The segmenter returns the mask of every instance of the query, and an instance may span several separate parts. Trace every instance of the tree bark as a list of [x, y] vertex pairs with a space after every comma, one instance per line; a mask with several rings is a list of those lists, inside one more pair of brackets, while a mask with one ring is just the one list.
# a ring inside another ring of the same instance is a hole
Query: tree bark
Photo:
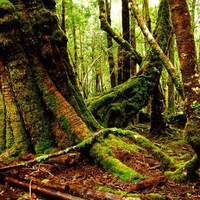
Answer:
[[169, 0], [172, 16], [172, 20], [178, 48], [178, 52], [180, 63], [180, 67], [182, 74], [184, 85], [185, 96], [186, 98], [185, 103], [186, 111], [188, 118], [185, 129], [185, 132], [187, 140], [197, 154], [200, 159], [200, 101], [199, 103], [200, 95], [200, 90], [199, 86], [200, 82], [199, 73], [197, 64], [196, 53], [195, 48], [194, 37], [190, 20], [190, 16], [186, 0], [179, 0], [175, 1]]
[[[68, 145], [79, 142], [91, 134], [89, 129], [94, 130], [100, 127], [86, 107], [82, 99], [76, 86], [76, 82], [72, 68], [70, 64], [66, 50], [66, 36], [58, 25], [54, 1], [28, 1], [24, 2], [22, 1], [14, 2], [1, 5], [0, 37], [1, 66], [1, 90], [3, 95], [5, 111], [0, 117], [10, 116], [7, 120], [3, 135], [4, 145], [3, 149], [10, 149], [10, 155], [16, 155], [22, 152], [30, 151], [40, 153], [45, 151], [54, 147], [64, 148]], [[23, 145], [27, 140], [27, 136], [31, 144]], [[12, 144], [21, 144], [17, 149]], [[13, 97], [7, 99], [8, 95]], [[16, 6], [19, 2], [20, 7]], [[12, 104], [12, 107], [7, 105]]]
[[[122, 29], [123, 39], [126, 40], [130, 45], [130, 23], [129, 6], [129, 0], [122, 0]], [[123, 82], [127, 81], [130, 77], [130, 72], [131, 68], [130, 63], [130, 56], [125, 52], [127, 51], [122, 51], [123, 57]]]
[[[108, 61], [110, 69], [110, 77], [111, 87], [115, 87], [116, 85], [116, 78], [115, 65], [114, 56], [112, 50], [113, 44], [111, 34], [110, 36], [107, 32], [107, 46], [109, 50], [108, 53]], [[108, 2], [108, 0], [106, 0], [106, 4], [107, 20], [110, 25], [111, 25], [111, 3]]]

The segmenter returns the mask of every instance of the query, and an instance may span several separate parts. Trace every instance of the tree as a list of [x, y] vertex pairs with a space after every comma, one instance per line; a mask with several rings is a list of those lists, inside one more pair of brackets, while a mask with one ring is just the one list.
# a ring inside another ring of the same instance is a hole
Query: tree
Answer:
[[[1, 150], [10, 149], [9, 155], [16, 155], [20, 153], [30, 151], [40, 153], [45, 151], [55, 146], [61, 147], [63, 145], [75, 143], [83, 139], [87, 135], [91, 135], [89, 130], [81, 117], [86, 118], [91, 115], [84, 105], [77, 88], [76, 80], [66, 52], [66, 37], [63, 31], [59, 28], [55, 8], [55, 1], [24, 2], [20, 1], [23, 9], [17, 11], [15, 2], [6, 1], [1, 6], [2, 13], [1, 30], [1, 68], [2, 74], [1, 91], [3, 101], [1, 102], [5, 113], [1, 113], [5, 123], [2, 130], [3, 136], [1, 139], [5, 145]], [[88, 119], [88, 125], [94, 130], [100, 127], [93, 118]], [[12, 102], [12, 107], [9, 106], [7, 101]], [[15, 23], [14, 27], [7, 24], [9, 24]], [[4, 19], [8, 23], [3, 23]], [[5, 98], [7, 94], [10, 98]], [[75, 124], [71, 124], [72, 120]], [[24, 11], [23, 15], [20, 14]], [[70, 104], [74, 105], [73, 108]]]
[[[123, 39], [130, 43], [130, 24], [129, 7], [129, 1], [127, 0], [122, 0], [122, 31]], [[122, 50], [123, 67], [122, 65], [123, 71], [123, 82], [124, 82], [130, 78], [130, 72], [131, 68], [130, 63], [130, 58], [127, 54], [127, 52], [123, 52]]]
[[[161, 162], [165, 169], [171, 169], [176, 167], [172, 160], [167, 156], [157, 147], [148, 140], [137, 133], [132, 131], [113, 128], [103, 128], [103, 125], [108, 126], [118, 126], [125, 127], [132, 123], [134, 116], [140, 109], [146, 105], [151, 94], [160, 76], [162, 65], [159, 55], [155, 52], [155, 48], [151, 48], [143, 60], [141, 70], [139, 75], [131, 78], [122, 85], [120, 85], [106, 92], [89, 105], [91, 110], [95, 116], [102, 124], [98, 123], [86, 106], [80, 94], [72, 67], [70, 64], [68, 54], [66, 50], [67, 42], [66, 36], [60, 27], [57, 18], [55, 7], [54, 0], [20, 1], [5, 1], [0, 4], [0, 72], [1, 88], [0, 92], [1, 104], [0, 103], [2, 124], [0, 132], [1, 152], [1, 159], [6, 157], [17, 156], [23, 152], [41, 153], [58, 150], [58, 153], [52, 155], [59, 155], [67, 152], [71, 149], [85, 148], [94, 160], [101, 164], [104, 169], [118, 176], [122, 179], [132, 181], [146, 179], [139, 173], [134, 171], [132, 168], [125, 165], [118, 159], [115, 156], [112, 148], [121, 148], [120, 145], [131, 147], [129, 151], [134, 152], [135, 150], [130, 143], [123, 140], [127, 138], [145, 148], [156, 158]], [[162, 49], [166, 49], [168, 45], [171, 28], [167, 0], [162, 0], [159, 9], [158, 18], [154, 36]], [[124, 48], [130, 48], [132, 57], [139, 58], [135, 60], [141, 64], [141, 59], [139, 55], [123, 38], [117, 36], [117, 41], [122, 42]], [[117, 143], [115, 147], [109, 142], [111, 139]], [[50, 156], [44, 155], [41, 160], [47, 159]], [[122, 139], [123, 144], [116, 142]], [[105, 10], [101, 10], [100, 14], [105, 13]], [[104, 15], [99, 18], [104, 21]], [[113, 33], [111, 29], [108, 30]]]
[[[116, 78], [115, 65], [114, 56], [111, 48], [113, 47], [113, 43], [112, 38], [108, 33], [107, 35], [107, 42], [108, 46], [107, 44], [109, 50], [108, 53], [108, 61], [110, 69], [110, 77], [111, 87], [115, 87], [116, 85]], [[106, 4], [107, 20], [110, 25], [111, 23], [111, 1], [106, 0]]]
[[177, 0], [176, 2], [169, 0], [172, 15], [172, 19], [174, 30], [176, 37], [178, 52], [182, 74], [184, 85], [184, 91], [186, 99], [185, 104], [187, 116], [187, 121], [185, 129], [185, 132], [188, 143], [192, 146], [198, 157], [194, 172], [200, 165], [199, 159], [200, 157], [200, 142], [199, 138], [200, 132], [200, 123], [199, 119], [200, 113], [200, 101], [199, 103], [200, 96], [200, 92], [199, 85], [200, 81], [199, 76], [199, 72], [197, 64], [197, 59], [196, 55], [194, 39], [193, 30], [190, 20], [190, 16], [186, 0]]

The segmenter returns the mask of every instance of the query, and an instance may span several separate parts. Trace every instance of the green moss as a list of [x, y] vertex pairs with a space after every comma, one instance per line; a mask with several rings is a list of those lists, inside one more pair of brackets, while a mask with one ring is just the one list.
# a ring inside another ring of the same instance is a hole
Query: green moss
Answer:
[[137, 144], [138, 144], [143, 148], [147, 150], [148, 152], [149, 153], [154, 156], [155, 159], [159, 160], [162, 164], [163, 167], [167, 169], [168, 168], [173, 168], [174, 166], [174, 160], [170, 157], [166, 155], [166, 154], [162, 152], [162, 149], [158, 148], [155, 144], [146, 138], [135, 132], [127, 130], [117, 129], [118, 134], [126, 136], [131, 139]]
[[64, 38], [65, 41], [66, 37], [66, 36], [62, 29], [60, 29], [55, 31], [54, 31], [50, 38], [51, 41], [58, 42], [62, 42]]
[[49, 104], [50, 105], [53, 112], [56, 113], [57, 109], [57, 107], [56, 98], [54, 94], [48, 94], [49, 96], [48, 100]]
[[85, 140], [79, 143], [77, 146], [80, 148], [84, 147], [89, 144], [92, 144], [93, 139], [91, 138], [93, 137], [90, 137]]
[[103, 186], [101, 186], [97, 189], [105, 192], [107, 192], [120, 195], [124, 196], [128, 194], [126, 193], [128, 192], [124, 191], [111, 189], [111, 188]]
[[174, 171], [169, 171], [165, 172], [165, 176], [171, 180], [173, 180], [173, 181], [181, 183], [186, 181], [187, 179], [187, 173], [184, 169], [184, 167], [180, 167], [180, 168]]
[[37, 162], [40, 162], [46, 160], [48, 157], [48, 155], [42, 155], [40, 156], [36, 158], [35, 158]]
[[14, 137], [12, 131], [12, 129], [8, 120], [7, 119], [6, 128], [6, 148], [8, 148], [12, 147], [12, 146], [14, 143]]
[[[184, 135], [185, 133], [185, 138], [189, 145], [190, 144], [192, 146], [199, 146], [200, 144], [200, 130], [198, 125], [199, 121], [198, 119], [194, 121], [190, 119], [189, 119], [187, 123], [186, 122], [185, 130]], [[197, 151], [196, 153], [198, 153]]]
[[164, 196], [159, 194], [153, 193], [149, 193], [151, 194], [147, 194], [146, 196], [151, 199], [154, 200], [164, 200], [168, 199]]
[[0, 9], [9, 10], [14, 10], [14, 6], [10, 1], [6, 0], [1, 0], [0, 3]]
[[42, 121], [37, 122], [35, 126], [35, 132], [37, 132], [36, 136], [37, 137], [33, 138], [35, 143], [35, 152], [39, 154], [39, 153], [43, 153], [47, 151], [53, 147], [53, 143], [54, 143], [52, 136], [50, 132], [49, 126], [47, 122], [44, 121], [46, 120], [42, 120]]
[[110, 147], [115, 148], [120, 148], [124, 150], [122, 151], [133, 152], [137, 152], [141, 151], [141, 148], [135, 144], [130, 144], [126, 143], [125, 141], [127, 140], [128, 143], [128, 141], [127, 138], [124, 137], [120, 138], [122, 137], [118, 137], [114, 135], [110, 134], [107, 139], [104, 140], [104, 143], [107, 143]]
[[110, 148], [99, 143], [96, 143], [92, 148], [90, 152], [91, 156], [99, 163], [100, 163], [103, 168], [107, 171], [119, 177], [123, 180], [128, 181], [135, 182], [139, 179], [143, 179], [146, 178], [142, 176], [142, 175], [130, 168], [125, 165], [119, 160], [115, 158], [113, 153], [111, 149]]
[[200, 120], [200, 102], [193, 102], [191, 105], [191, 107], [196, 115], [197, 115], [197, 116]]

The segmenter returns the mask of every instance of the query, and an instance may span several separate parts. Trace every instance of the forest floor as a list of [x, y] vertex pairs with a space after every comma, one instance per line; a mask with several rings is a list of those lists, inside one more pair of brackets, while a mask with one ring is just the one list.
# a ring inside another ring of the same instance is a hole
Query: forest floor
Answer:
[[[116, 157], [128, 166], [131, 167], [143, 175], [149, 177], [147, 181], [143, 181], [138, 184], [131, 183], [130, 181], [122, 181], [117, 177], [105, 171], [99, 166], [94, 163], [88, 156], [78, 155], [75, 160], [69, 161], [68, 165], [62, 165], [49, 162], [50, 163], [44, 162], [28, 167], [22, 167], [19, 169], [13, 169], [0, 174], [0, 200], [9, 200], [14, 199], [18, 200], [33, 199], [37, 200], [70, 199], [78, 200], [79, 199], [92, 199], [96, 200], [100, 199], [117, 200], [125, 199], [130, 200], [167, 199], [165, 200], [176, 199], [186, 200], [191, 199], [200, 199], [200, 180], [198, 177], [196, 180], [184, 183], [177, 183], [164, 177], [161, 164], [151, 156], [148, 152], [145, 150], [135, 154], [123, 153], [119, 151], [115, 152]], [[157, 145], [162, 148], [165, 153], [177, 159], [177, 163], [180, 160], [187, 160], [191, 159], [194, 153], [190, 147], [185, 142], [180, 135], [176, 137], [172, 137], [156, 138], [151, 135], [148, 135], [148, 131], [140, 128], [140, 134], [144, 135], [152, 141], [156, 142]], [[14, 161], [18, 163], [22, 161]], [[22, 187], [18, 185], [23, 185]]]

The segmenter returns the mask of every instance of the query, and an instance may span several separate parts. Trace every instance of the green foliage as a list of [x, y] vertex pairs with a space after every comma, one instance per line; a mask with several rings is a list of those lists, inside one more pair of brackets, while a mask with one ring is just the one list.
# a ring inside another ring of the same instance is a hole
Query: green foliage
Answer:
[[29, 194], [25, 193], [24, 192], [23, 196], [20, 197], [16, 200], [22, 200], [29, 199]]
[[191, 105], [191, 107], [196, 115], [197, 115], [197, 116], [200, 120], [200, 102], [193, 102]]
[[0, 3], [0, 9], [4, 8], [2, 9], [6, 10], [13, 10], [14, 8], [14, 6], [10, 1], [6, 0], [1, 0]]

